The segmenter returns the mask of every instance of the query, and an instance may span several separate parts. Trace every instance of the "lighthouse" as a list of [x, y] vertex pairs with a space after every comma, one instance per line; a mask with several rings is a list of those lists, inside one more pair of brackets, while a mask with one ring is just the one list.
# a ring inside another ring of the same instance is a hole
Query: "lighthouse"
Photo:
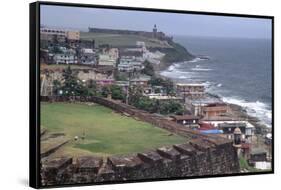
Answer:
[[157, 38], [157, 28], [156, 24], [154, 24], [153, 33], [153, 37], [156, 38]]

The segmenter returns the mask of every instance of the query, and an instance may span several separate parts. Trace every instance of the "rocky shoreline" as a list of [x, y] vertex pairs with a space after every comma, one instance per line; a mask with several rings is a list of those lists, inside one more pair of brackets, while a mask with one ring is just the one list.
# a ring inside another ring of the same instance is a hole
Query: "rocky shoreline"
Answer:
[[262, 124], [260, 119], [256, 117], [254, 117], [248, 114], [247, 112], [242, 106], [234, 104], [228, 104], [231, 109], [233, 113], [237, 118], [241, 118], [242, 120], [246, 120], [250, 123], [255, 126], [255, 130], [256, 134], [264, 135], [268, 133], [269, 132], [271, 132], [271, 128], [267, 127], [266, 125]]
[[[271, 132], [271, 128], [268, 127], [264, 124], [262, 122], [259, 118], [252, 116], [249, 113], [248, 114], [246, 109], [239, 105], [230, 103], [224, 102], [228, 104], [232, 112], [233, 116], [233, 117], [248, 121], [250, 123], [255, 126], [255, 130], [256, 134], [265, 135], [270, 132]], [[156, 72], [158, 76], [163, 78], [167, 78], [169, 77], [162, 76], [160, 73], [160, 72], [165, 70], [170, 66], [174, 64], [176, 62], [165, 63], [164, 65], [161, 61], [160, 67], [156, 68]], [[215, 94], [208, 93], [207, 92], [208, 96], [218, 98], [219, 100], [223, 102], [220, 96]], [[188, 60], [182, 60], [185, 61], [190, 61], [198, 57], [193, 55], [193, 57]], [[173, 82], [177, 82], [175, 81], [173, 80]]]
[[257, 117], [252, 116], [248, 113], [246, 109], [239, 105], [235, 104], [228, 103], [223, 101], [220, 96], [219, 96], [215, 94], [207, 93], [209, 96], [217, 98], [221, 101], [227, 104], [231, 110], [233, 115], [233, 117], [248, 121], [250, 123], [255, 126], [256, 132], [257, 134], [261, 134], [264, 135], [269, 132], [271, 132], [271, 128], [268, 127], [264, 124], [262, 124], [262, 121]]

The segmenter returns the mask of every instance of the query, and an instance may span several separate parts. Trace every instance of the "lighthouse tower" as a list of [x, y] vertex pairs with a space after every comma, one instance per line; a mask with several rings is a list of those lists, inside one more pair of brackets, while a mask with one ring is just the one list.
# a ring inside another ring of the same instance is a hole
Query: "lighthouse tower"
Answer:
[[157, 28], [156, 24], [154, 24], [153, 33], [153, 37], [156, 38], [157, 38]]

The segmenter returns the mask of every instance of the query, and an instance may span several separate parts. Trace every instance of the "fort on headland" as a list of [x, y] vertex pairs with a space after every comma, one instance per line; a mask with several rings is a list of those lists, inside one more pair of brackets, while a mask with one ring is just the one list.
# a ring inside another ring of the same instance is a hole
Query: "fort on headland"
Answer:
[[88, 30], [90, 32], [95, 33], [112, 34], [129, 35], [133, 35], [142, 36], [150, 38], [155, 38], [160, 40], [164, 40], [170, 42], [172, 42], [173, 38], [172, 36], [167, 36], [164, 32], [158, 31], [156, 24], [154, 24], [154, 26], [152, 30], [152, 32], [145, 31], [129, 30], [114, 29], [100, 28], [89, 27]]

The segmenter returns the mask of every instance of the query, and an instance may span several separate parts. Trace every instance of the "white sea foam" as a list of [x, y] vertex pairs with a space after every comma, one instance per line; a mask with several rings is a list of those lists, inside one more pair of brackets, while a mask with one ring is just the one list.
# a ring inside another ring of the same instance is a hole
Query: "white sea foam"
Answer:
[[221, 87], [223, 85], [220, 83], [216, 85], [218, 86], [216, 87]]
[[170, 70], [163, 71], [160, 73], [161, 75], [169, 78], [178, 79], [185, 79], [190, 78], [195, 74], [191, 72], [185, 72], [175, 69], [172, 70], [174, 71], [168, 71]]
[[198, 57], [197, 57], [187, 62], [193, 63], [198, 62], [206, 59], [202, 59]]
[[272, 123], [272, 112], [267, 104], [264, 103], [259, 101], [253, 102], [248, 102], [242, 99], [241, 99], [234, 97], [223, 97], [222, 100], [228, 103], [239, 105], [244, 108], [245, 108], [248, 114], [255, 117], [260, 118], [261, 122], [267, 126], [270, 127], [272, 126], [271, 121]]
[[208, 88], [213, 84], [209, 81], [205, 81], [201, 83], [206, 87], [204, 88]]
[[196, 67], [198, 68], [193, 68], [190, 70], [195, 71], [211, 71], [213, 69], [204, 68], [200, 68]]
[[172, 65], [168, 67], [170, 68], [166, 69], [170, 72], [174, 70], [176, 68], [174, 67], [176, 66]]
[[179, 63], [175, 63], [173, 64], [175, 68], [179, 68], [182, 63], [181, 62]]
[[181, 79], [187, 79], [189, 77], [185, 76], [182, 75], [177, 78]]

